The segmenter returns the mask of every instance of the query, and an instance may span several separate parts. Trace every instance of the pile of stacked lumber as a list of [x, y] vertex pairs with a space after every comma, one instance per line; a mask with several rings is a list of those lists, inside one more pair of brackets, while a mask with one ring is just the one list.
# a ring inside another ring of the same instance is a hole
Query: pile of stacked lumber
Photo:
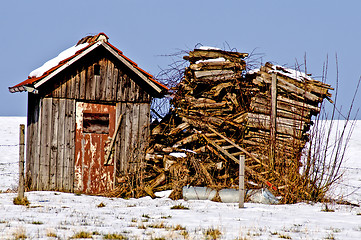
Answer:
[[[304, 73], [267, 63], [259, 69], [245, 74], [246, 65], [244, 59], [248, 54], [224, 51], [217, 49], [196, 49], [183, 58], [191, 63], [185, 70], [184, 80], [175, 88], [171, 112], [159, 123], [152, 126], [151, 141], [147, 151], [144, 175], [145, 182], [144, 191], [153, 197], [155, 191], [173, 189], [173, 198], [181, 197], [181, 188], [187, 184], [207, 186], [216, 189], [238, 187], [238, 161], [240, 154], [246, 157], [246, 187], [251, 188], [268, 186], [275, 194], [283, 196], [285, 201], [289, 201], [289, 190], [298, 180], [301, 152], [307, 140], [307, 132], [311, 123], [311, 116], [320, 112], [319, 103], [331, 96], [327, 91], [332, 88], [328, 85], [312, 79]], [[276, 79], [276, 85], [272, 85], [272, 79]]]
[[[251, 84], [265, 90], [257, 93], [250, 101], [250, 111], [242, 115], [241, 121], [246, 121], [248, 129], [247, 133], [242, 142], [248, 145], [249, 150], [253, 147], [258, 148], [258, 151], [253, 151], [259, 158], [265, 161], [269, 158], [269, 146], [274, 146], [277, 159], [292, 159], [294, 163], [299, 162], [294, 160], [299, 159], [303, 148], [308, 140], [308, 131], [312, 123], [311, 117], [317, 115], [320, 111], [320, 105], [326, 97], [330, 102], [331, 95], [327, 90], [333, 90], [330, 85], [315, 80], [303, 72], [267, 63], [259, 69], [254, 70], [248, 73], [245, 80], [253, 83]], [[272, 104], [275, 106], [273, 114], [272, 112]], [[279, 164], [285, 164], [282, 160]], [[274, 85], [272, 88], [272, 81]]]

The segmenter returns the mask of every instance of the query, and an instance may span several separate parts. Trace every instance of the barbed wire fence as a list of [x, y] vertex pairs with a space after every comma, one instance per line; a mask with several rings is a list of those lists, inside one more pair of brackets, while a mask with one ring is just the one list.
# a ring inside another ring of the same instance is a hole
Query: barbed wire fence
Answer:
[[[11, 192], [18, 191], [18, 199], [23, 200], [24, 198], [25, 187], [24, 169], [25, 157], [24, 159], [25, 147], [25, 124], [19, 124], [19, 142], [15, 144], [0, 144], [0, 170], [1, 188], [6, 188], [8, 189], [0, 189], [0, 193], [4, 190], [7, 192], [10, 190]], [[11, 161], [5, 161], [10, 157]], [[5, 159], [2, 159], [2, 155], [6, 157]], [[6, 151], [2, 150], [7, 147]], [[6, 142], [8, 139], [5, 139]], [[18, 155], [15, 153], [18, 152]], [[10, 184], [7, 186], [5, 185]], [[11, 148], [11, 150], [8, 149]]]

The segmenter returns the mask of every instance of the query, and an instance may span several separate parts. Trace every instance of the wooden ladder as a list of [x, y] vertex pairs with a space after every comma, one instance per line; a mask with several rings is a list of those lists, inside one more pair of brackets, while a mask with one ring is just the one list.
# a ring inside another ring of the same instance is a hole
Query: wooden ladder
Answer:
[[[251, 166], [245, 166], [246, 171], [257, 179], [273, 189], [273, 190], [277, 191], [278, 189], [266, 179], [262, 175], [268, 172], [264, 172], [260, 173], [253, 170], [257, 167], [263, 166], [265, 169], [269, 169], [269, 166], [254, 156], [245, 149], [241, 147], [233, 141], [225, 136], [219, 133], [211, 127], [209, 125], [208, 128], [212, 134], [207, 134], [208, 138], [205, 133], [200, 133], [203, 138], [210, 144], [215, 151], [213, 151], [214, 153], [222, 158], [230, 159], [239, 164], [239, 160], [238, 157], [243, 154], [255, 161], [258, 164]], [[209, 138], [209, 135], [213, 136]]]

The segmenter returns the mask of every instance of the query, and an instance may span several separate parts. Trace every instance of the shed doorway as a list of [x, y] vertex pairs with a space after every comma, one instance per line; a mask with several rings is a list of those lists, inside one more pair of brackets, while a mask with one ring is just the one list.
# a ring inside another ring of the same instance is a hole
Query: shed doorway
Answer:
[[90, 194], [99, 194], [113, 189], [114, 185], [114, 159], [111, 159], [110, 164], [106, 166], [104, 165], [106, 152], [107, 149], [115, 130], [115, 125], [116, 109], [114, 105], [99, 104], [82, 102], [77, 102], [76, 107], [76, 123], [75, 146], [75, 168], [74, 191]]

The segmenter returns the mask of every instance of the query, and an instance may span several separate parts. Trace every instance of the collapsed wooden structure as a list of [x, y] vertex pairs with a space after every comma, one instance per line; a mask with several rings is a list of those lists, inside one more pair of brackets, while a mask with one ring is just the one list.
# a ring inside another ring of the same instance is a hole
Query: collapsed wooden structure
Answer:
[[245, 73], [246, 65], [244, 59], [248, 54], [233, 52], [229, 52], [216, 49], [196, 49], [183, 58], [191, 63], [185, 70], [184, 79], [177, 85], [172, 101], [173, 107], [169, 115], [152, 128], [150, 146], [147, 151], [145, 176], [146, 182], [145, 190], [150, 196], [155, 191], [173, 188], [172, 198], [181, 197], [181, 187], [187, 184], [208, 186], [216, 189], [238, 186], [238, 155], [246, 155], [246, 184], [248, 188], [267, 186], [278, 195], [284, 196], [284, 202], [291, 198], [296, 185], [302, 180], [299, 171], [301, 153], [308, 139], [307, 132], [312, 124], [311, 117], [320, 113], [320, 104], [325, 98], [330, 100], [331, 94], [327, 91], [333, 88], [329, 85], [315, 80], [302, 72], [267, 63], [259, 69]]

